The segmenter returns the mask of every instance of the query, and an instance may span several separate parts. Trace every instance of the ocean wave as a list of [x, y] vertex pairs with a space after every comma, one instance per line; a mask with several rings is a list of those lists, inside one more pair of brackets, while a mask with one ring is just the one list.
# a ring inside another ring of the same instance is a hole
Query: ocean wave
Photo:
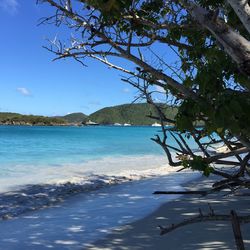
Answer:
[[66, 182], [79, 179], [81, 181], [84, 176], [97, 175], [111, 175], [120, 176], [124, 170], [128, 172], [132, 170], [145, 170], [159, 167], [168, 164], [167, 160], [165, 156], [151, 155], [123, 156], [117, 155], [115, 156], [104, 157], [97, 159], [83, 160], [79, 162], [75, 163], [49, 164], [51, 163], [39, 164], [26, 164], [2, 165], [0, 171], [0, 193], [6, 192], [18, 189], [22, 186], [33, 184], [50, 184]]
[[0, 219], [3, 220], [14, 218], [24, 213], [48, 207], [55, 205], [76, 194], [82, 193], [86, 193], [112, 185], [120, 184], [131, 181], [157, 177], [168, 174], [176, 170], [167, 165], [158, 168], [143, 170], [125, 170], [119, 175], [90, 175], [81, 177], [77, 176], [67, 180], [58, 180], [54, 183], [26, 185], [15, 191], [6, 192], [0, 195]]

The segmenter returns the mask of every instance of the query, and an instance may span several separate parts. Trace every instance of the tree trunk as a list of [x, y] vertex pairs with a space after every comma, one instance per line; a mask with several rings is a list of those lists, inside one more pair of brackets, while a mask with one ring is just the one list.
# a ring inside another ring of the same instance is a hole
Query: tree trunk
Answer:
[[235, 31], [225, 23], [221, 20], [214, 16], [210, 12], [188, 0], [180, 0], [181, 4], [189, 11], [193, 18], [197, 20], [200, 24], [202, 26], [211, 32], [212, 34], [217, 40], [221, 45], [225, 51], [238, 65], [241, 70], [250, 77], [250, 42], [236, 31]]
[[248, 32], [250, 35], [250, 7], [248, 3], [248, 0], [227, 0], [227, 1], [231, 6], [234, 10], [234, 11], [237, 15]]

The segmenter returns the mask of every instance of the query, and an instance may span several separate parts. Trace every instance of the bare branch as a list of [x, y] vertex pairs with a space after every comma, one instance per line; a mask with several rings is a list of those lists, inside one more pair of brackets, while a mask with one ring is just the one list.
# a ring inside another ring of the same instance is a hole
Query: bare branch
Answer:
[[[177, 224], [173, 224], [169, 227], [164, 227], [160, 226], [161, 231], [161, 235], [163, 235], [175, 230], [181, 227], [192, 224], [197, 223], [211, 221], [231, 221], [231, 214], [228, 215], [224, 214], [209, 214], [205, 215], [199, 212], [199, 215], [198, 215], [194, 217], [183, 221]], [[239, 222], [242, 223], [250, 223], [250, 215], [246, 215], [248, 216], [238, 216]]]

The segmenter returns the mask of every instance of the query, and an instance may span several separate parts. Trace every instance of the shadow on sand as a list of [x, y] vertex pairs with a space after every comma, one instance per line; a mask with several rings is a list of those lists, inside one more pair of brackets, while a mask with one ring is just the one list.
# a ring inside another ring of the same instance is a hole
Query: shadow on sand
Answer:
[[[48, 208], [25, 213], [13, 219], [0, 221], [0, 249], [4, 249], [12, 250], [16, 249], [20, 250], [25, 249], [86, 249], [89, 243], [93, 242], [98, 239], [104, 237], [116, 227], [129, 223], [145, 216], [156, 209], [166, 201], [166, 197], [152, 195], [152, 191], [159, 189], [160, 187], [167, 188], [180, 188], [177, 182], [182, 183], [187, 176], [177, 177], [173, 175], [169, 175], [164, 177], [160, 177], [129, 182], [119, 185], [111, 185], [86, 193], [74, 195], [73, 197], [67, 197], [64, 202], [57, 203]], [[25, 205], [30, 199], [24, 199]], [[12, 208], [15, 209], [15, 204], [12, 204]], [[19, 201], [18, 206], [23, 202]], [[172, 200], [178, 196], [173, 196]], [[33, 186], [31, 190], [35, 190]]]
[[[231, 250], [236, 249], [231, 223], [218, 221], [212, 222], [206, 222], [188, 225], [162, 236], [159, 235], [160, 231], [157, 225], [165, 226], [169, 226], [173, 223], [177, 223], [194, 216], [198, 214], [199, 207], [205, 212], [209, 212], [208, 202], [217, 213], [222, 213], [229, 214], [231, 209], [237, 210], [238, 215], [246, 215], [250, 213], [249, 196], [237, 196], [225, 197], [222, 193], [210, 195], [205, 198], [196, 197], [189, 195], [163, 205], [156, 211], [145, 218], [115, 230], [104, 239], [98, 241], [84, 248], [89, 250], [98, 249], [106, 249], [113, 250], [117, 249], [130, 250], [130, 249], [137, 250], [149, 249], [162, 250], [196, 250], [200, 249], [207, 250]], [[243, 224], [241, 228], [246, 250], [250, 248], [250, 224]], [[194, 190], [198, 187], [194, 188], [191, 189]]]
[[[108, 187], [85, 194], [80, 194], [68, 199], [64, 202], [49, 208], [28, 213], [16, 219], [0, 221], [0, 249], [16, 250], [65, 249], [127, 249], [138, 250], [147, 249], [158, 250], [165, 249], [169, 250], [222, 249], [235, 249], [232, 229], [229, 223], [214, 222], [190, 225], [163, 236], [159, 235], [158, 225], [168, 225], [197, 214], [199, 208], [208, 211], [208, 201], [216, 212], [227, 213], [232, 209], [236, 210], [239, 215], [250, 213], [248, 197], [224, 197], [216, 195], [211, 195], [205, 199], [191, 196], [176, 198], [176, 200], [163, 205], [155, 212], [153, 212], [159, 205], [168, 200], [166, 196], [151, 196], [152, 191], [176, 186], [176, 177], [160, 177], [162, 178], [128, 183], [121, 185]], [[246, 241], [246, 249], [250, 249], [249, 224], [242, 227], [243, 236]], [[154, 213], [145, 218], [132, 223], [131, 222], [146, 215], [150, 211]], [[105, 239], [92, 243], [101, 238]]]

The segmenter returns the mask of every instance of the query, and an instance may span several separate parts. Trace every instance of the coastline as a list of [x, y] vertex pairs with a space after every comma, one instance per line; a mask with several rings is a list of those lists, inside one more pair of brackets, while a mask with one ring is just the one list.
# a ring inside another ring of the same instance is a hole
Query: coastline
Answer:
[[[205, 197], [194, 196], [190, 195], [182, 196], [172, 201], [166, 203], [162, 205], [152, 213], [142, 219], [127, 224], [114, 230], [104, 238], [90, 244], [84, 249], [93, 250], [98, 250], [102, 249], [111, 250], [126, 249], [141, 250], [145, 249], [170, 250], [210, 250], [214, 249], [227, 250], [236, 250], [232, 227], [230, 222], [225, 222], [217, 221], [192, 224], [179, 228], [165, 235], [160, 236], [160, 230], [158, 226], [169, 226], [173, 223], [177, 223], [190, 218], [198, 214], [198, 208], [202, 209], [203, 213], [208, 213], [209, 209], [208, 204], [210, 204], [216, 213], [229, 214], [232, 209], [236, 211], [238, 215], [245, 215], [250, 213], [249, 204], [249, 200], [247, 196], [237, 196], [237, 200], [233, 196], [225, 197], [223, 193], [215, 193]], [[188, 190], [196, 190], [200, 188], [204, 189], [209, 187], [211, 183], [211, 179], [200, 178], [197, 180], [188, 182], [183, 186]], [[250, 224], [242, 224], [241, 229], [246, 250], [250, 248], [250, 237], [249, 232], [250, 228]]]
[[[154, 126], [151, 124], [143, 125], [145, 124], [132, 124], [128, 126], [129, 125], [123, 125], [107, 124], [89, 125], [77, 123], [73, 123], [57, 124], [42, 124], [44, 123], [36, 124], [25, 123], [23, 124], [14, 124], [0, 123], [0, 128], [2, 125], [2, 127], [6, 126], [7, 127], [114, 127], [118, 128], [141, 127], [146, 127], [159, 128], [160, 130], [160, 126]], [[172, 125], [164, 125], [167, 127], [168, 127]]]
[[[168, 179], [176, 179], [175, 185], [178, 185], [184, 182], [183, 178], [175, 177], [177, 174], [174, 169], [167, 164], [160, 165], [159, 162], [164, 160], [161, 156], [155, 157], [148, 155], [149, 156], [133, 157], [106, 158], [99, 160], [93, 160], [83, 166], [76, 164], [73, 168], [73, 165], [70, 165], [70, 173], [75, 172], [72, 176], [68, 175], [67, 174], [62, 167], [60, 168], [61, 174], [64, 173], [59, 179], [44, 180], [44, 182], [38, 183], [33, 177], [33, 184], [28, 182], [25, 184], [6, 187], [6, 190], [3, 189], [4, 183], [3, 181], [0, 191], [0, 201], [1, 205], [0, 210], [0, 220], [12, 219], [29, 212], [57, 205], [78, 194], [88, 195], [91, 191], [97, 191], [102, 192], [103, 188], [111, 187], [117, 185], [122, 185], [128, 183], [136, 183], [140, 181], [150, 182], [154, 182], [162, 177]], [[103, 171], [107, 166], [113, 174], [109, 174], [99, 171], [99, 173], [91, 173], [87, 174], [86, 170], [93, 168], [97, 165], [102, 166]], [[144, 169], [136, 170], [137, 169], [132, 170], [131, 168], [134, 164], [139, 165], [140, 162], [144, 162]], [[114, 167], [123, 162], [127, 165], [125, 170], [124, 166], [121, 171], [116, 172]], [[185, 178], [189, 179], [195, 178], [193, 173], [189, 171], [185, 171], [184, 174]], [[160, 166], [153, 168], [147, 168], [153, 164], [152, 159], [155, 165]], [[41, 172], [37, 171], [40, 181], [42, 176]], [[50, 173], [54, 178], [57, 173], [53, 173], [50, 169]], [[26, 178], [30, 181], [32, 177], [27, 175]], [[44, 174], [48, 173], [47, 169], [43, 170]], [[84, 169], [84, 171], [80, 172], [79, 168]]]

